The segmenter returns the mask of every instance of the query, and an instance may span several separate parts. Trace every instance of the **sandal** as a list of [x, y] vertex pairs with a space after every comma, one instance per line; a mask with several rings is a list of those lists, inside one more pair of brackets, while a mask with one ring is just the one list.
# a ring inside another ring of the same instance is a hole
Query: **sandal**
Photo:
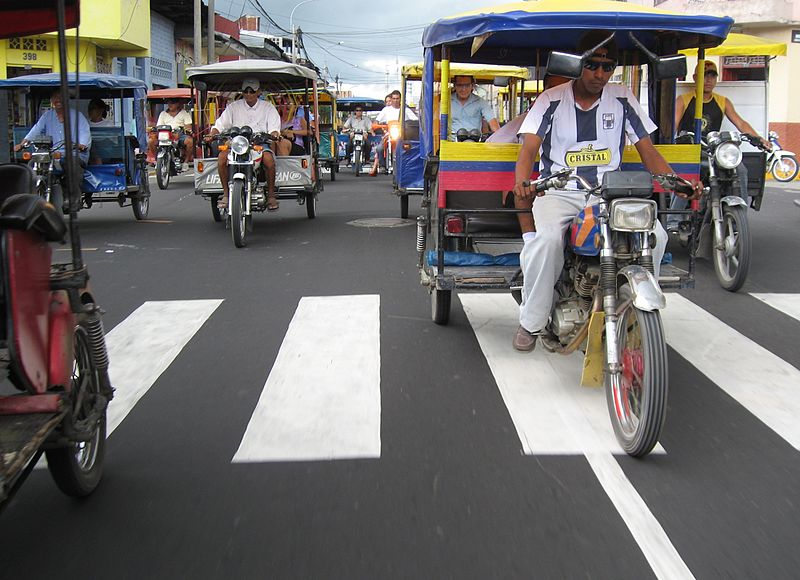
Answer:
[[217, 198], [217, 209], [219, 210], [223, 210], [227, 209], [227, 196], [222, 195]]
[[273, 212], [278, 210], [279, 208], [279, 203], [277, 199], [275, 198], [268, 198], [267, 205], [267, 211]]

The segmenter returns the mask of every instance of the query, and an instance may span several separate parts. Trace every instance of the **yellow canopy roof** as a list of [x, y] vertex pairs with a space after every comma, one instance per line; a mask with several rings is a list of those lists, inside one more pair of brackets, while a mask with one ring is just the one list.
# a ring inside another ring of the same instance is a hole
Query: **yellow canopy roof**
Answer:
[[[708, 56], [740, 56], [744, 55], [761, 56], [785, 56], [787, 53], [787, 47], [785, 43], [776, 42], [772, 40], [750, 35], [738, 33], [730, 33], [722, 44], [714, 48], [707, 49], [705, 53]], [[687, 55], [697, 55], [697, 49], [688, 49], [681, 52]]]
[[[491, 65], [450, 63], [450, 74], [451, 78], [456, 75], [471, 75], [478, 81], [491, 81], [497, 77], [507, 76], [522, 79], [529, 79], [529, 70], [523, 67]], [[404, 77], [412, 79], [421, 79], [423, 72], [423, 62], [419, 62], [402, 66], [402, 73]], [[435, 75], [437, 81], [440, 77], [440, 66], [438, 62]]]
[[[524, 83], [524, 93], [541, 93], [544, 89], [543, 84], [543, 80], [525, 80]], [[498, 94], [506, 94], [510, 91], [508, 87], [502, 87], [498, 89]]]

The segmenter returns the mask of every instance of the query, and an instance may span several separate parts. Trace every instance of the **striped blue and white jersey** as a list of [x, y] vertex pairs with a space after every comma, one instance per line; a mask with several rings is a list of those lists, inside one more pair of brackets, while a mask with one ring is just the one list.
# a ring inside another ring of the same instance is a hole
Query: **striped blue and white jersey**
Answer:
[[[657, 127], [642, 109], [632, 92], [625, 86], [608, 84], [604, 88], [600, 99], [588, 110], [583, 110], [574, 102], [573, 81], [550, 89], [540, 94], [520, 128], [520, 134], [530, 133], [538, 135], [542, 140], [540, 155], [540, 172], [543, 177], [566, 168], [575, 168], [578, 174], [594, 185], [599, 183], [603, 173], [618, 169], [621, 163], [623, 150], [627, 138], [633, 144], [655, 131]], [[567, 187], [573, 190], [579, 186], [572, 180]]]

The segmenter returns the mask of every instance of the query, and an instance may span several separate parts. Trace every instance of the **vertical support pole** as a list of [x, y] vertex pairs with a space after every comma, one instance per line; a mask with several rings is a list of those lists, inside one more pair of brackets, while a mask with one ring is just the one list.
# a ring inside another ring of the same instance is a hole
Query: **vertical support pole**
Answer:
[[696, 73], [695, 98], [695, 111], [694, 115], [695, 123], [694, 122], [695, 143], [698, 144], [701, 142], [702, 118], [703, 98], [704, 75], [705, 69], [705, 52], [704, 48], [698, 48], [698, 57]]
[[448, 140], [449, 134], [450, 100], [451, 100], [449, 83], [450, 81], [450, 52], [448, 47], [442, 45], [441, 52], [441, 68], [440, 91], [440, 141]]
[[216, 62], [214, 45], [215, 47], [215, 0], [207, 0], [208, 6], [207, 45], [208, 43], [207, 52], [207, 63], [210, 64]]
[[202, 63], [202, 0], [194, 0], [194, 12], [193, 43], [193, 51], [194, 55], [193, 60], [193, 66], [200, 66]]

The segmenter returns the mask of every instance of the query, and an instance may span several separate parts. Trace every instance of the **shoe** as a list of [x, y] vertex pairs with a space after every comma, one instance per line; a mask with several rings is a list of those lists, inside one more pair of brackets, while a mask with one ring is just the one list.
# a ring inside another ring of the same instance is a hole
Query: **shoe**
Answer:
[[373, 177], [376, 177], [377, 175], [377, 170], [374, 168], [370, 170], [369, 175]]
[[512, 342], [514, 349], [521, 352], [530, 352], [534, 350], [538, 336], [528, 331], [523, 327], [519, 326]]

